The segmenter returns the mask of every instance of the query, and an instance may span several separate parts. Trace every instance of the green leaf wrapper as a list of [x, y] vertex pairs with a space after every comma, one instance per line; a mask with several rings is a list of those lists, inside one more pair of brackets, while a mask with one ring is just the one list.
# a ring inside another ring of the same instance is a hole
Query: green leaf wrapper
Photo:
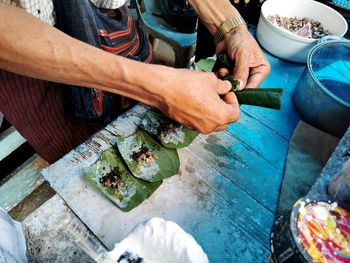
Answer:
[[239, 91], [240, 85], [239, 81], [238, 80], [234, 80], [232, 75], [229, 75], [224, 78], [223, 79], [223, 80], [227, 80], [230, 81], [232, 86], [231, 91], [235, 92], [238, 91]]
[[232, 85], [231, 92], [232, 90], [235, 94], [239, 103], [241, 104], [257, 106], [279, 110], [281, 107], [281, 102], [283, 93], [283, 89], [279, 88], [262, 88], [254, 89], [250, 88], [239, 90], [239, 81], [233, 79], [232, 74], [223, 79], [230, 81]]
[[[162, 181], [151, 183], [135, 178], [130, 172], [116, 149], [111, 148], [103, 152], [99, 160], [92, 166], [84, 170], [84, 178], [95, 188], [114, 203], [120, 209], [125, 212], [129, 211], [136, 207], [145, 200], [161, 185]], [[120, 174], [120, 187], [115, 188], [104, 186], [99, 179], [105, 176], [118, 167]]]
[[144, 118], [141, 123], [140, 127], [148, 133], [154, 138], [161, 142], [165, 147], [170, 148], [180, 148], [187, 147], [194, 139], [200, 133], [188, 129], [176, 122], [170, 119], [162, 113], [155, 109], [151, 109], [146, 113]]
[[281, 107], [281, 98], [283, 94], [283, 90], [281, 89], [275, 88], [265, 89], [261, 88], [257, 89], [248, 89], [250, 88], [240, 91], [236, 91], [235, 94], [240, 104], [259, 106], [267, 108], [275, 109], [279, 110]]
[[231, 59], [224, 53], [220, 53], [217, 57], [216, 61], [212, 69], [213, 72], [216, 72], [220, 70], [218, 69], [225, 68], [229, 70], [229, 72], [233, 72], [234, 66], [234, 65]]
[[[231, 81], [232, 86], [232, 90], [235, 94], [239, 103], [248, 105], [259, 106], [274, 109], [280, 109], [281, 107], [283, 93], [283, 89], [279, 88], [265, 88], [253, 89], [247, 88], [239, 91], [239, 81], [233, 79], [233, 75], [228, 75], [223, 79]], [[208, 59], [201, 60], [197, 62], [195, 67], [202, 69], [201, 70], [217, 72], [220, 68], [228, 68], [229, 72], [233, 72], [234, 64], [232, 60], [224, 53], [220, 53], [217, 57], [215, 64], [213, 66], [212, 60], [208, 61]], [[198, 63], [200, 67], [197, 67]]]
[[133, 135], [125, 138], [121, 137], [117, 137], [117, 144], [119, 151], [131, 172], [136, 177], [151, 182], [161, 181], [162, 180], [177, 174], [180, 164], [178, 154], [176, 150], [167, 148], [160, 144], [144, 131], [140, 130]]

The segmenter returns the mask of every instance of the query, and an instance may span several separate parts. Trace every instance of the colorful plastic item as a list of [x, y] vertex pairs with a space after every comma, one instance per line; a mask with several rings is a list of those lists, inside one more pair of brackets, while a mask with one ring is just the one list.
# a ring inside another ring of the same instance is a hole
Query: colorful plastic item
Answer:
[[350, 262], [350, 213], [341, 207], [335, 202], [324, 198], [317, 200], [301, 199], [294, 204], [291, 213], [277, 221], [271, 234], [271, 246], [272, 256], [275, 262], [285, 263], [300, 262], [341, 263]]

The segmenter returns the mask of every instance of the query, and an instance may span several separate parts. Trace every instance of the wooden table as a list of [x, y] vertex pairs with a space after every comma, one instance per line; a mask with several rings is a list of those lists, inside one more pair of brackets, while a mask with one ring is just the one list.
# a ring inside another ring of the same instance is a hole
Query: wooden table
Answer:
[[97, 160], [102, 151], [114, 144], [116, 135], [128, 135], [133, 133], [144, 113], [146, 108], [140, 105], [125, 114], [73, 151], [51, 166], [43, 172], [44, 177], [75, 213], [108, 249], [112, 249], [114, 243], [120, 241], [138, 223], [151, 217], [156, 216], [175, 221], [195, 238], [208, 255], [211, 262], [264, 262], [269, 255], [269, 235], [274, 219], [274, 214], [277, 204], [289, 139], [299, 119], [292, 102], [292, 93], [305, 65], [286, 62], [267, 54], [273, 70], [261, 87], [281, 87], [285, 89], [282, 110], [278, 111], [243, 105], [241, 119], [228, 127], [226, 131], [205, 136], [201, 135], [188, 147], [179, 151], [181, 165], [179, 174], [164, 181], [161, 187], [144, 203], [130, 212], [123, 213], [99, 193], [90, 187], [82, 178], [82, 169], [89, 166]]

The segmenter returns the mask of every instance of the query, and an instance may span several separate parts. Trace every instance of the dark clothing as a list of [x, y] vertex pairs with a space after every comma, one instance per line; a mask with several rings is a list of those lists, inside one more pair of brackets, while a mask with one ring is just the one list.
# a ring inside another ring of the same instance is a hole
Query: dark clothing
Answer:
[[[52, 163], [77, 146], [86, 140], [94, 133], [101, 129], [106, 122], [105, 118], [102, 121], [97, 118], [89, 121], [83, 121], [76, 116], [75, 112], [67, 110], [67, 100], [69, 95], [66, 94], [67, 88], [59, 84], [31, 78], [8, 72], [4, 70], [0, 70], [0, 110], [11, 124], [22, 134], [41, 157], [50, 163]], [[132, 21], [131, 16], [127, 8], [123, 7], [118, 10], [102, 10], [105, 16], [110, 16], [127, 22], [127, 27], [122, 31], [111, 32], [103, 28], [99, 28], [98, 32], [102, 42], [106, 39], [112, 41], [109, 47], [100, 45], [105, 50], [120, 55], [136, 57], [143, 53], [142, 61], [150, 62], [152, 56], [150, 46], [144, 43], [146, 40], [138, 25]], [[108, 107], [111, 109], [116, 108], [119, 112], [113, 111], [114, 114], [119, 113], [122, 108], [122, 100], [119, 96], [119, 99], [115, 99]], [[78, 88], [76, 89], [88, 91], [91, 95], [91, 89]], [[105, 93], [102, 95], [108, 99], [110, 95]], [[126, 45], [120, 45], [121, 42]]]
[[51, 163], [59, 158], [85, 140], [97, 130], [90, 129], [85, 123], [69, 118], [65, 115], [64, 108], [63, 90], [55, 86], [56, 84], [19, 75], [5, 71], [0, 70], [0, 108], [6, 118], [32, 146], [41, 157]]
[[[115, 10], [99, 9], [89, 0], [72, 0], [66, 1], [58, 0], [54, 0], [54, 7], [56, 14], [57, 28], [69, 35], [77, 39], [96, 47], [101, 48], [108, 52], [140, 61], [150, 62], [151, 58], [151, 49], [146, 35], [139, 24], [134, 22], [128, 8], [125, 5]], [[101, 94], [101, 92], [91, 89], [82, 89], [79, 87], [68, 85], [63, 86], [70, 86], [64, 90], [70, 91], [67, 97], [72, 99], [68, 103], [71, 112], [76, 117], [83, 120], [100, 119], [107, 123], [116, 118], [120, 112], [126, 105], [127, 101], [119, 95], [107, 93]]]

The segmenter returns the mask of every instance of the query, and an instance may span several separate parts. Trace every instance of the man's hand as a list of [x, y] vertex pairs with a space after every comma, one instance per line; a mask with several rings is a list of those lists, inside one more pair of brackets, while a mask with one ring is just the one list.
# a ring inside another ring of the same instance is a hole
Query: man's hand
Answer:
[[164, 87], [165, 96], [162, 104], [156, 106], [171, 118], [191, 129], [194, 129], [204, 134], [226, 129], [228, 124], [237, 120], [240, 115], [239, 104], [233, 92], [229, 92], [231, 88], [231, 84], [227, 81], [219, 80], [213, 73], [209, 73], [180, 69], [175, 69], [171, 72], [167, 71], [167, 81], [161, 82]]
[[241, 81], [240, 85], [243, 89], [244, 87], [251, 88], [257, 88], [268, 74], [269, 74], [270, 70], [270, 66], [257, 43], [253, 37], [249, 32], [245, 26], [240, 26], [239, 28], [230, 33], [226, 35], [224, 40], [223, 40], [218, 44], [216, 49], [217, 53], [224, 52], [224, 50], [235, 63], [234, 72], [228, 72], [224, 70], [220, 70], [220, 75], [224, 76], [228, 74], [233, 74], [233, 78]]
[[[235, 69], [233, 73], [234, 79], [238, 79], [242, 82], [240, 86], [243, 87], [254, 88], [258, 87], [265, 77], [269, 74], [270, 66], [257, 43], [247, 29], [246, 25], [242, 25], [225, 36], [225, 39], [220, 42], [217, 46], [217, 54], [225, 51], [235, 63]], [[227, 19], [240, 16], [239, 12], [235, 8], [228, 0], [189, 0], [189, 1], [198, 14], [201, 20], [213, 36], [215, 35], [220, 27]], [[229, 72], [218, 72], [223, 76], [227, 75]]]

